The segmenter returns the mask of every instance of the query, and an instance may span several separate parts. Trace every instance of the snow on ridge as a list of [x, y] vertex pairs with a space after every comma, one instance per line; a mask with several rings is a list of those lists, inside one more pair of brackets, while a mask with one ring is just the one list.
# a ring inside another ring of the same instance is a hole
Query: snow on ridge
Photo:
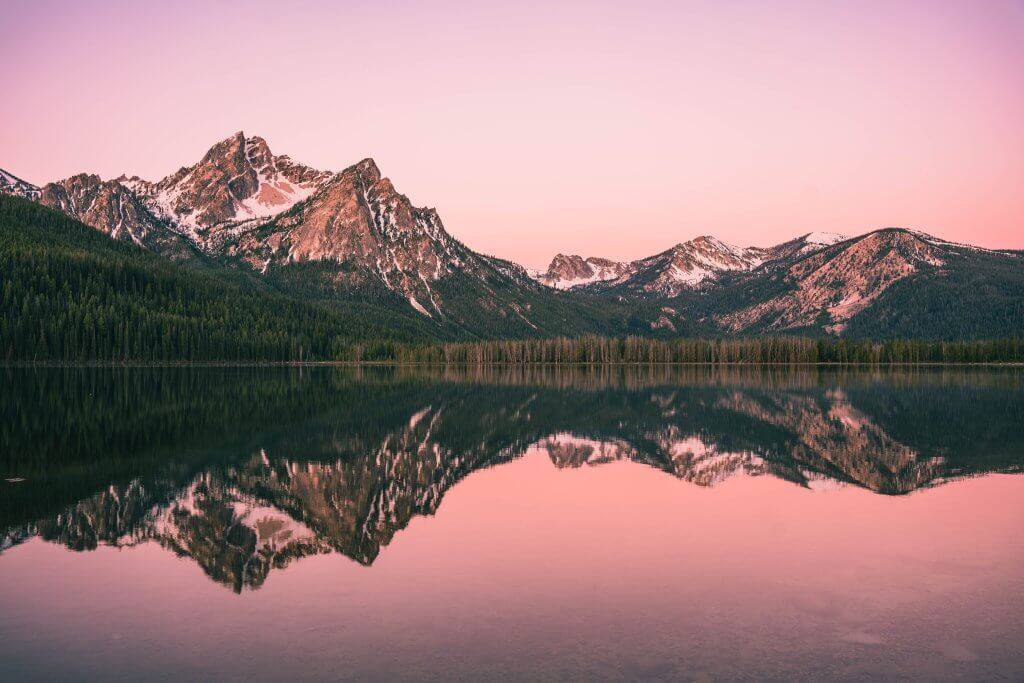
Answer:
[[708, 244], [718, 251], [732, 256], [737, 259], [744, 260], [751, 260], [750, 252], [754, 249], [750, 247], [741, 247], [721, 240], [713, 236], [707, 235], [690, 241], [683, 246], [702, 242]]
[[31, 199], [35, 199], [40, 192], [40, 188], [0, 168], [0, 190], [16, 195]]
[[803, 240], [809, 244], [821, 245], [826, 246], [847, 240], [847, 236], [842, 234], [824, 231], [814, 231], [804, 236]]
[[567, 290], [577, 286], [606, 281], [614, 279], [618, 276], [614, 274], [608, 274], [598, 271], [587, 277], [568, 279], [555, 279], [550, 286], [562, 290]]
[[22, 182], [21, 179], [14, 176], [1, 168], [0, 169], [0, 179], [4, 184], [8, 184], [13, 185]]

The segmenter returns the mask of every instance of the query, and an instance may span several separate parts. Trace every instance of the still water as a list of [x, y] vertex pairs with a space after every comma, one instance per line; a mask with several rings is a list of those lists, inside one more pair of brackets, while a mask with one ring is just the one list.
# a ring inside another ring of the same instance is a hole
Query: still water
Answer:
[[262, 368], [0, 369], [0, 680], [652, 680], [819, 679], [1021, 680], [1024, 666], [1024, 373], [1012, 370], [789, 371], [643, 368]]

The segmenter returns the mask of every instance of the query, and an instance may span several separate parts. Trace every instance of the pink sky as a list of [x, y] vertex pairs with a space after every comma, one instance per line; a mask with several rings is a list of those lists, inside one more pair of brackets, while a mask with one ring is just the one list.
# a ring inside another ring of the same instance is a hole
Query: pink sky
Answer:
[[1024, 247], [1024, 1], [958, 2], [455, 3], [329, 2], [159, 3], [34, 1], [5, 6], [0, 31], [3, 84], [0, 105], [0, 166], [37, 184], [87, 170], [111, 178], [125, 172], [155, 179], [197, 160], [212, 143], [240, 129], [266, 138], [274, 151], [318, 167], [340, 169], [369, 155], [416, 204], [438, 207], [449, 231], [478, 250], [540, 267], [558, 250], [623, 259], [648, 255], [705, 232], [735, 243], [765, 245], [816, 229], [854, 234], [890, 225], [918, 228], [946, 238], [995, 247]]

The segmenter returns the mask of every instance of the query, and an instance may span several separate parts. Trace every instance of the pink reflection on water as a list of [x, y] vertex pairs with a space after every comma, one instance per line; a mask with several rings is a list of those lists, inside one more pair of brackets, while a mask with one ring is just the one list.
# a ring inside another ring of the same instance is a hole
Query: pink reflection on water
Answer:
[[161, 673], [255, 680], [288, 676], [413, 678], [496, 674], [512, 677], [652, 678], [766, 676], [1014, 677], [1024, 669], [1017, 642], [1024, 633], [1024, 545], [1018, 532], [1024, 494], [1024, 478], [1004, 474], [956, 482], [902, 497], [886, 497], [853, 487], [816, 493], [770, 477], [735, 477], [712, 489], [691, 485], [630, 461], [559, 471], [539, 449], [516, 461], [475, 473], [449, 491], [434, 518], [415, 518], [369, 568], [337, 555], [307, 558], [271, 575], [262, 589], [238, 596], [206, 578], [196, 566], [150, 544], [131, 550], [76, 553], [36, 540], [0, 556], [0, 673], [52, 676], [150, 677]]

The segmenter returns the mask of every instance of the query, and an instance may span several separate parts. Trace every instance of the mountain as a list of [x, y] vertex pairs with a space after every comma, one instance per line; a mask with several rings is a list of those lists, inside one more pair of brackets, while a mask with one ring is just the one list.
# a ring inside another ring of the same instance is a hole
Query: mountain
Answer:
[[656, 255], [625, 263], [601, 259], [559, 254], [552, 261], [547, 271], [535, 277], [539, 282], [560, 289], [576, 288], [653, 298], [670, 298], [687, 291], [697, 290], [717, 284], [724, 273], [750, 271], [765, 263], [794, 258], [847, 238], [833, 233], [811, 233], [771, 248], [737, 247], [707, 235], [684, 242]]
[[144, 201], [151, 211], [174, 230], [188, 236], [204, 251], [213, 252], [223, 248], [226, 241], [230, 241], [233, 226], [270, 218], [306, 199], [326, 184], [335, 175], [326, 171], [319, 171], [292, 161], [289, 157], [273, 155], [265, 140], [259, 137], [247, 137], [240, 131], [210, 148], [200, 161], [154, 183], [135, 177], [120, 177], [116, 181]]
[[891, 227], [769, 263], [743, 277], [737, 278], [721, 291], [711, 293], [700, 307], [716, 328], [731, 332], [821, 332], [883, 337], [905, 336], [969, 338], [1020, 335], [1024, 328], [1024, 261], [1022, 252], [991, 250], [948, 242], [923, 233]]
[[548, 285], [639, 304], [645, 302], [659, 306], [648, 322], [652, 330], [698, 336], [728, 334], [824, 334], [860, 337], [972, 338], [1021, 336], [1024, 328], [1024, 252], [986, 249], [947, 241], [921, 232], [898, 228], [886, 228], [852, 238], [832, 233], [811, 233], [768, 248], [734, 246], [705, 235], [653, 256], [626, 263], [615, 263], [615, 272], [586, 270], [589, 260], [560, 254], [540, 281]]
[[598, 335], [709, 336], [771, 333], [886, 337], [961, 338], [1024, 335], [1024, 274], [1020, 252], [983, 249], [947, 242], [920, 232], [891, 228], [852, 238], [816, 231], [770, 247], [734, 246], [707, 234], [681, 243], [660, 253], [628, 262], [558, 253], [544, 273], [530, 273], [515, 263], [474, 251], [448, 233], [436, 209], [416, 206], [385, 177], [372, 159], [365, 159], [338, 172], [315, 169], [272, 152], [264, 139], [239, 132], [213, 145], [199, 161], [157, 181], [125, 176], [106, 181], [93, 174], [79, 174], [38, 188], [5, 171], [0, 173], [0, 195], [13, 195], [57, 210], [118, 241], [129, 242], [170, 260], [297, 301], [317, 302], [332, 308], [375, 312], [397, 330], [414, 330], [423, 341]]
[[258, 277], [272, 288], [292, 296], [332, 301], [344, 305], [370, 303], [398, 315], [424, 318], [433, 338], [574, 334], [616, 331], [605, 304], [572, 302], [533, 281], [521, 266], [471, 250], [447, 232], [436, 209], [415, 207], [380, 171], [372, 159], [366, 159], [339, 172], [317, 170], [271, 152], [265, 140], [239, 132], [211, 147], [200, 161], [155, 182], [127, 176], [105, 181], [95, 175], [81, 174], [45, 185], [36, 196], [10, 178], [0, 192], [25, 196], [60, 211], [117, 240], [129, 241], [176, 261], [197, 261], [208, 267], [231, 268]]
[[789, 241], [776, 245], [765, 250], [764, 262], [773, 262], [791, 259], [849, 239], [847, 236], [836, 233], [818, 231], [806, 234]]
[[607, 284], [610, 291], [660, 298], [671, 298], [685, 291], [690, 291], [714, 284], [726, 272], [750, 270], [764, 261], [764, 251], [755, 247], [741, 248], [728, 244], [710, 236], [701, 236], [675, 246], [659, 254], [632, 262], [629, 276]]
[[49, 183], [40, 190], [37, 201], [45, 206], [54, 208], [108, 235], [115, 240], [129, 241], [175, 260], [184, 260], [194, 255], [194, 248], [180, 235], [167, 229], [166, 225], [152, 213], [140, 198], [119, 182], [113, 181], [103, 181], [96, 175], [80, 174], [57, 182]]
[[546, 271], [532, 274], [538, 281], [550, 287], [563, 290], [594, 283], [615, 280], [622, 277], [628, 272], [631, 265], [597, 257], [583, 257], [576, 255], [556, 254]]

